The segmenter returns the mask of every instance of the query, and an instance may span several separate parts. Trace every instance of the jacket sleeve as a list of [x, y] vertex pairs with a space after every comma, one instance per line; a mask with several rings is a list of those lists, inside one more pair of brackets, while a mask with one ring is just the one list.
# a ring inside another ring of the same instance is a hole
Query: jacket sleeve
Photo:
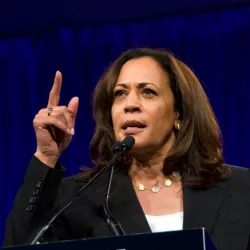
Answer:
[[[55, 168], [50, 168], [42, 163], [39, 159], [33, 156], [26, 172], [23, 184], [19, 190], [15, 198], [12, 210], [9, 215], [6, 222], [5, 238], [3, 244], [4, 246], [28, 244], [30, 243], [37, 233], [51, 218], [56, 211], [56, 209], [60, 209], [58, 200], [58, 190], [64, 174], [64, 168], [58, 163]], [[60, 230], [57, 230], [57, 235], [52, 236], [50, 241], [62, 239], [67, 237], [65, 229], [65, 224], [62, 217], [57, 219], [58, 226]]]

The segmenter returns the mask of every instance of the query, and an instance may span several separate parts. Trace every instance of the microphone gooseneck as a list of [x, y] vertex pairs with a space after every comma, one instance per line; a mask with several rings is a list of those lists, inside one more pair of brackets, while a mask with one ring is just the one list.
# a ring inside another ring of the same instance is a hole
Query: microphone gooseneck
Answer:
[[[106, 219], [107, 224], [108, 224], [110, 229], [115, 236], [125, 235], [125, 233], [122, 228], [120, 224], [114, 217], [111, 212], [109, 208], [109, 197], [111, 186], [113, 176], [114, 168], [114, 164], [111, 168], [109, 178], [104, 201], [103, 208]], [[123, 143], [118, 141], [118, 142], [115, 143], [112, 148], [113, 148], [113, 153], [116, 153], [122, 151], [122, 149]]]
[[114, 236], [118, 236], [125, 235], [125, 233], [122, 227], [118, 221], [112, 214], [109, 208], [109, 197], [111, 186], [113, 175], [114, 170], [114, 166], [112, 166], [110, 172], [109, 179], [105, 196], [104, 204], [103, 205], [103, 209], [106, 217], [106, 221], [109, 226], [109, 227], [112, 232]]
[[121, 151], [122, 143], [123, 142], [117, 141], [113, 144], [112, 149], [113, 154], [115, 154]]
[[[45, 226], [42, 227], [31, 242], [30, 244], [32, 245], [37, 244], [42, 237], [45, 233], [51, 226], [53, 222], [57, 219], [57, 217], [61, 214], [71, 205], [82, 195], [96, 182], [105, 171], [111, 167], [113, 167], [118, 158], [120, 157], [123, 152], [130, 150], [133, 146], [135, 142], [134, 138], [130, 136], [128, 136], [121, 142], [116, 142], [113, 146], [114, 155], [110, 162], [92, 177], [92, 179], [87, 182], [78, 192], [73, 198], [70, 202], [69, 202], [56, 213]], [[111, 180], [112, 178], [113, 173], [112, 171]]]

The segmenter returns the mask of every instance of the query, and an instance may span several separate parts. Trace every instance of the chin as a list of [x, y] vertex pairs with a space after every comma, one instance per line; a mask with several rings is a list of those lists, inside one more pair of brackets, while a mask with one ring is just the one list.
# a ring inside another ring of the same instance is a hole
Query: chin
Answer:
[[135, 143], [133, 147], [130, 151], [133, 152], [138, 152], [142, 151], [147, 148], [148, 140], [146, 140], [135, 135], [127, 135], [130, 136], [134, 137], [135, 141]]

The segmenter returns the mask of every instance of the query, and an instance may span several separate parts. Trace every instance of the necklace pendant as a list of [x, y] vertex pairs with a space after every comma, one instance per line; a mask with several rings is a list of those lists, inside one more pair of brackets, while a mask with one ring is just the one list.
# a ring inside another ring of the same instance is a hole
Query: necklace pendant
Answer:
[[156, 193], [159, 192], [160, 188], [159, 186], [155, 186], [153, 187], [152, 188], [152, 192]]
[[138, 184], [137, 186], [140, 191], [144, 191], [145, 190], [145, 186], [142, 184]]
[[167, 179], [164, 184], [166, 187], [170, 187], [172, 185], [172, 181], [169, 179]]

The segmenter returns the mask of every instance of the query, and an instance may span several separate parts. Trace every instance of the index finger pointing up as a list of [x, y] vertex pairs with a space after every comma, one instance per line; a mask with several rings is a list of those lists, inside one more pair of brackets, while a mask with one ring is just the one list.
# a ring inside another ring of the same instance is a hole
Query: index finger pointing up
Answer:
[[60, 71], [57, 71], [55, 76], [54, 81], [52, 88], [50, 92], [48, 103], [48, 108], [58, 106], [60, 98], [61, 87], [62, 83], [62, 75]]

